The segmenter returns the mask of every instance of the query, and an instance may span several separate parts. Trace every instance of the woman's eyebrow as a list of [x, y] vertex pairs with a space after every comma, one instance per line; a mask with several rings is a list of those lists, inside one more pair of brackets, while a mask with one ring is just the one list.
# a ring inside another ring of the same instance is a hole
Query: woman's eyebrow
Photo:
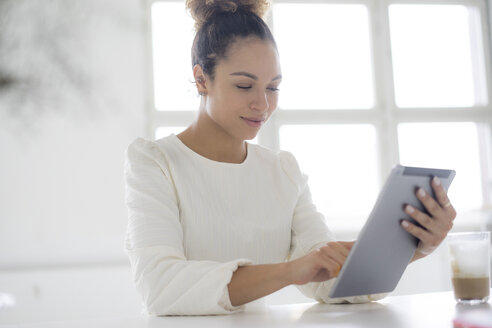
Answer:
[[[246, 72], [241, 71], [239, 72], [230, 73], [231, 76], [245, 76], [250, 78], [256, 81], [258, 80], [258, 77], [256, 75]], [[272, 81], [278, 80], [282, 78], [282, 75], [279, 75], [272, 79]]]

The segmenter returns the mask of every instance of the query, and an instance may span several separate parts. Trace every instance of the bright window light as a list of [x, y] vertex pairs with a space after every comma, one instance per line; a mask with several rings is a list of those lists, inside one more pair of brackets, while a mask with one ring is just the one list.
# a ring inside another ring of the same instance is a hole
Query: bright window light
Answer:
[[288, 150], [295, 155], [302, 171], [309, 176], [309, 184], [314, 202], [318, 209], [329, 219], [358, 219], [363, 221], [367, 218], [379, 191], [376, 137], [375, 129], [372, 125], [364, 124], [352, 124], [350, 125], [288, 125], [280, 127], [280, 137], [281, 149]]
[[199, 105], [199, 98], [193, 80], [191, 58], [191, 49], [194, 36], [194, 22], [191, 17], [185, 10], [185, 6], [183, 2], [157, 2], [152, 5], [152, 29], [153, 51], [154, 91], [155, 104], [156, 108], [161, 111], [172, 110], [196, 110]]
[[[310, 176], [309, 182], [316, 206], [330, 219], [357, 219], [351, 223], [357, 225], [367, 218], [385, 178], [384, 170], [399, 161], [404, 165], [450, 168], [458, 172], [450, 190], [450, 197], [458, 211], [491, 209], [490, 163], [492, 155], [484, 154], [490, 148], [485, 130], [490, 128], [491, 105], [489, 101], [490, 61], [490, 30], [483, 18], [488, 16], [485, 1], [426, 1], [336, 1], [326, 0], [307, 1], [277, 0], [272, 2], [272, 9], [269, 17], [279, 50], [283, 79], [280, 89], [279, 110], [262, 129], [260, 141], [269, 147], [292, 151], [299, 161], [302, 170]], [[158, 138], [181, 133], [199, 107], [200, 98], [192, 81], [191, 48], [195, 33], [192, 19], [186, 11], [184, 0], [151, 0], [154, 99], [148, 112], [161, 111], [150, 116], [150, 126], [161, 127], [151, 132]], [[483, 123], [478, 124], [475, 114], [480, 111]], [[373, 53], [386, 54], [383, 58], [373, 58]], [[391, 137], [396, 129], [398, 137]]]
[[373, 79], [368, 12], [366, 6], [357, 4], [330, 4], [276, 3], [273, 8], [274, 24], [274, 32], [278, 46], [282, 68], [283, 79], [280, 90], [279, 108], [286, 109], [367, 109], [372, 107], [374, 103], [373, 90]]
[[475, 50], [471, 41], [472, 33], [480, 33], [471, 28], [473, 19], [479, 19], [479, 15], [472, 15], [473, 11], [463, 5], [396, 4], [389, 7], [391, 42], [396, 103], [400, 107], [472, 107], [483, 100], [476, 99], [476, 94], [483, 85], [474, 85], [475, 80], [478, 84], [482, 79], [474, 76], [473, 55]]
[[480, 209], [483, 203], [478, 135], [476, 124], [468, 122], [460, 122], [456, 123], [407, 123], [398, 125], [398, 131], [400, 158], [402, 165], [452, 169], [456, 170], [456, 177], [449, 190], [449, 195], [456, 209], [460, 211]]

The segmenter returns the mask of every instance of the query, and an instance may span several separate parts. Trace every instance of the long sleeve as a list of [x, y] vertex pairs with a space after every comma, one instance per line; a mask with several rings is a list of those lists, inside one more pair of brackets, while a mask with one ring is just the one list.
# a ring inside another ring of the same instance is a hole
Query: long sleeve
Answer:
[[134, 282], [148, 313], [155, 315], [191, 315], [224, 314], [235, 312], [243, 308], [231, 306], [227, 286], [238, 266], [252, 263], [246, 259], [238, 259], [224, 263], [213, 261], [191, 261], [186, 259], [183, 244], [183, 231], [180, 220], [180, 210], [175, 188], [164, 156], [155, 143], [142, 139], [138, 139], [127, 148], [125, 166], [126, 200], [129, 218], [125, 246], [132, 268]]
[[[317, 211], [316, 207], [313, 203], [309, 187], [307, 182], [308, 177], [301, 172], [293, 155], [287, 152], [283, 152], [282, 157], [282, 162], [284, 169], [294, 183], [298, 185], [299, 195], [297, 203], [294, 211], [292, 225], [292, 238], [291, 251], [288, 258], [292, 260], [303, 256], [314, 250], [326, 245], [328, 242], [335, 241], [335, 237], [327, 226], [323, 215]], [[321, 282], [314, 282], [303, 285], [298, 285], [297, 288], [306, 296], [324, 303], [363, 303], [378, 300], [386, 296], [386, 294], [379, 294], [342, 298], [331, 298], [328, 296], [336, 278]]]

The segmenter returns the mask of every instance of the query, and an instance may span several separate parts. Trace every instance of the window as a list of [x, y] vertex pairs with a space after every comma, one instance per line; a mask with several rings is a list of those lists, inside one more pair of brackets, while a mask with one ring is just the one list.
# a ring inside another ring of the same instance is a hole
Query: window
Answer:
[[[331, 220], [359, 223], [366, 219], [381, 187], [392, 166], [398, 163], [405, 165], [450, 168], [458, 172], [449, 194], [460, 213], [491, 208], [490, 123], [492, 119], [490, 49], [486, 0], [411, 0], [309, 1], [275, 0], [267, 20], [277, 40], [284, 78], [281, 87], [279, 108], [260, 132], [257, 142], [271, 148], [288, 150], [294, 153], [303, 171], [308, 174], [313, 197], [319, 209]], [[193, 20], [185, 11], [184, 1], [155, 1], [151, 4], [153, 64], [153, 91], [150, 112], [150, 135], [159, 137], [180, 131], [194, 119], [199, 100], [192, 82], [190, 52], [193, 35]]]
[[[484, 69], [478, 69], [483, 63], [483, 57], [480, 56], [482, 43], [472, 43], [472, 39], [480, 36], [480, 30], [474, 30], [473, 23], [480, 23], [480, 12], [473, 8], [468, 8], [463, 5], [428, 5], [396, 4], [389, 7], [391, 44], [394, 72], [395, 97], [397, 105], [404, 108], [420, 108], [439, 107], [443, 108], [470, 107], [487, 104], [487, 100], [483, 73]], [[474, 64], [478, 70], [474, 72]]]
[[[329, 218], [345, 219], [354, 216], [362, 217], [368, 214], [374, 204], [378, 189], [378, 165], [376, 135], [376, 129], [371, 124], [304, 125], [293, 124], [280, 127], [281, 149], [287, 149], [296, 155], [300, 166], [308, 175], [308, 181], [313, 199], [319, 210]], [[305, 143], [308, 139], [311, 147], [306, 147]], [[353, 203], [354, 199], [359, 201], [355, 206]]]
[[152, 30], [154, 89], [154, 99], [155, 109], [159, 111], [178, 111], [195, 110], [199, 104], [199, 99], [196, 94], [194, 86], [192, 83], [193, 79], [191, 68], [191, 50], [194, 34], [193, 21], [185, 11], [184, 3], [180, 1], [178, 2], [155, 2], [152, 7]]
[[[273, 9], [273, 29], [281, 56], [283, 79], [279, 107], [283, 109], [368, 109], [374, 106], [373, 72], [371, 62], [369, 23], [369, 14], [366, 6], [359, 4], [334, 4], [276, 3]], [[294, 16], [296, 23], [291, 22]]]

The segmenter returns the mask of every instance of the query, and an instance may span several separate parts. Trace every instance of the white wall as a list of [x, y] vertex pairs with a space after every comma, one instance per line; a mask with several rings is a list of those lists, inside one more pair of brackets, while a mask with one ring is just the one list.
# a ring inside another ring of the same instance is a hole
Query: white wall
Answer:
[[0, 74], [18, 81], [7, 88], [0, 89], [0, 268], [67, 263], [121, 262], [126, 261], [123, 251], [123, 240], [127, 217], [124, 201], [123, 163], [126, 146], [135, 138], [145, 134], [145, 75], [144, 2], [137, 0], [60, 0], [45, 2], [22, 0], [3, 0], [0, 10], [4, 22], [0, 18]]

